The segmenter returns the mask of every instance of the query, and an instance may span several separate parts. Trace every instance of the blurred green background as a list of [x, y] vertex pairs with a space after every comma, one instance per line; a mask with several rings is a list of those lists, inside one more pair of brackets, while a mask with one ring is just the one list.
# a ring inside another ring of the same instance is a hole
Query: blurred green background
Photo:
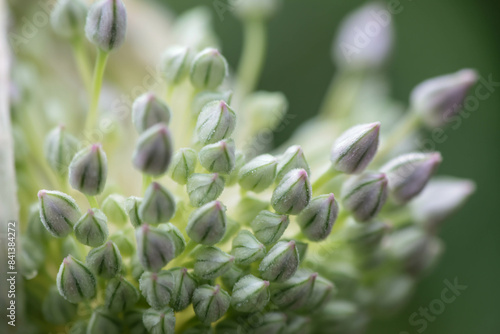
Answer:
[[[467, 333], [495, 334], [500, 332], [500, 226], [496, 208], [500, 183], [500, 87], [486, 100], [481, 102], [479, 109], [466, 118], [457, 130], [447, 129], [448, 140], [437, 146], [445, 158], [439, 173], [474, 179], [477, 183], [478, 191], [465, 208], [447, 222], [441, 234], [446, 244], [446, 251], [435, 271], [421, 282], [411, 303], [394, 318], [376, 321], [369, 333], [408, 334], [419, 333], [408, 321], [411, 314], [440, 296], [444, 287], [443, 280], [458, 278], [458, 282], [469, 287], [433, 321], [429, 321], [424, 334]], [[392, 59], [388, 65], [394, 98], [406, 103], [411, 88], [426, 78], [452, 72], [465, 67], [476, 68], [484, 79], [491, 75], [493, 80], [500, 83], [500, 24], [498, 17], [500, 1], [482, 0], [400, 0], [405, 9], [394, 17], [396, 32], [396, 44]], [[269, 25], [269, 47], [263, 76], [259, 85], [260, 89], [285, 92], [290, 102], [290, 112], [296, 116], [289, 127], [295, 127], [316, 113], [335, 68], [330, 59], [331, 42], [342, 17], [365, 1], [355, 0], [343, 1], [317, 0], [289, 0]], [[224, 53], [232, 67], [236, 67], [241, 47], [241, 28], [237, 20], [228, 13], [220, 21], [214, 11], [214, 24], [222, 43]], [[213, 0], [158, 0], [177, 12], [202, 4], [214, 10]], [[281, 143], [289, 132], [282, 132], [275, 140]]]

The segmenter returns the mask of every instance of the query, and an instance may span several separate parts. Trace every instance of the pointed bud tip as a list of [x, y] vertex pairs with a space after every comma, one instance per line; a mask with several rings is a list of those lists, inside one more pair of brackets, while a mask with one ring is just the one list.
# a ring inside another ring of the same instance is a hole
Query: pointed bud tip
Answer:
[[265, 287], [269, 287], [270, 283], [269, 281], [265, 280], [264, 279], [263, 283]]
[[94, 212], [92, 208], [90, 208], [87, 210], [87, 214], [91, 216], [94, 216]]
[[40, 190], [37, 195], [40, 199], [41, 198], [45, 196], [46, 195], [46, 191], [44, 190]]
[[288, 243], [288, 245], [290, 249], [294, 249], [296, 246], [296, 242], [294, 240], [290, 240]]
[[307, 171], [303, 169], [300, 169], [298, 172], [298, 174], [299, 178], [304, 179], [306, 179], [308, 176]]

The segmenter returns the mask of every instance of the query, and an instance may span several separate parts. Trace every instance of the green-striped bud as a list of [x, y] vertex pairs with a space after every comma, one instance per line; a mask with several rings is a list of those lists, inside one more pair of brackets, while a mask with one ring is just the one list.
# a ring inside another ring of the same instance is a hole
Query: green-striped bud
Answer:
[[195, 313], [199, 320], [205, 324], [209, 324], [218, 320], [226, 313], [230, 305], [230, 297], [228, 293], [221, 289], [219, 285], [214, 286], [206, 285], [202, 285], [196, 289], [193, 295], [193, 306]]
[[217, 92], [219, 91], [202, 91], [195, 96], [192, 102], [191, 107], [192, 115], [196, 117], [200, 114], [202, 110], [209, 102], [216, 101], [223, 101], [230, 105], [232, 97], [233, 92], [231, 91]]
[[129, 309], [133, 307], [139, 300], [139, 292], [136, 287], [129, 282], [121, 276], [111, 279], [107, 285], [105, 293], [105, 306], [110, 312], [115, 314]]
[[124, 225], [128, 221], [128, 217], [125, 208], [125, 198], [118, 194], [111, 194], [102, 202], [101, 208], [103, 212], [106, 216], [110, 222], [115, 223], [120, 225]]
[[174, 312], [171, 308], [167, 307], [161, 310], [148, 309], [144, 312], [143, 317], [143, 322], [148, 332], [152, 334], [175, 334], [175, 326], [176, 320]]
[[229, 270], [224, 273], [221, 277], [221, 279], [224, 285], [228, 290], [232, 290], [232, 289], [234, 285], [238, 281], [243, 277], [249, 274], [250, 274], [249, 268], [247, 267], [243, 269], [233, 263]]
[[282, 333], [286, 327], [286, 322], [287, 318], [284, 313], [274, 312], [270, 312], [263, 315], [259, 313], [256, 317], [256, 322], [253, 328], [253, 333], [257, 333], [276, 334]]
[[294, 169], [304, 169], [309, 176], [310, 172], [310, 169], [305, 157], [304, 153], [301, 147], [297, 145], [288, 148], [282, 155], [278, 157], [278, 162], [276, 180], [277, 182], [281, 181], [284, 176], [289, 172]]
[[142, 133], [153, 126], [161, 123], [168, 125], [171, 118], [171, 111], [167, 104], [158, 98], [154, 93], [149, 92], [143, 94], [136, 98], [132, 106], [132, 121], [138, 133]]
[[273, 183], [276, 176], [277, 167], [278, 163], [276, 158], [268, 154], [267, 154], [256, 157], [242, 167], [239, 172], [239, 184], [244, 189], [256, 192], [260, 192], [266, 189]]
[[388, 182], [385, 174], [372, 173], [365, 173], [350, 179], [344, 184], [342, 191], [342, 202], [346, 209], [349, 210], [357, 221], [364, 222], [373, 219], [378, 213], [384, 205], [388, 195], [387, 182]]
[[44, 298], [42, 306], [42, 312], [45, 319], [48, 323], [59, 325], [63, 325], [69, 322], [74, 319], [77, 313], [77, 304], [69, 303], [65, 298], [61, 296], [56, 286], [52, 286], [49, 290], [48, 294]]
[[259, 213], [251, 223], [251, 227], [253, 231], [256, 238], [261, 242], [266, 245], [272, 244], [278, 241], [281, 237], [289, 224], [289, 217], [285, 215], [276, 214], [266, 210], [264, 210]]
[[125, 326], [128, 330], [128, 333], [133, 334], [149, 334], [143, 322], [143, 315], [146, 310], [136, 308], [125, 312], [124, 314], [123, 321]]
[[214, 201], [208, 203], [197, 209], [190, 215], [186, 229], [187, 235], [194, 241], [206, 245], [214, 245], [222, 239], [226, 231], [226, 213], [225, 215], [226, 208], [220, 201]]
[[74, 230], [76, 239], [81, 243], [85, 245], [93, 247], [97, 247], [103, 244], [107, 240], [109, 232], [108, 233], [107, 218], [101, 210], [97, 209], [89, 209], [78, 221], [74, 226]]
[[146, 174], [154, 176], [159, 176], [164, 174], [168, 169], [172, 156], [173, 148], [171, 134], [165, 123], [160, 123], [152, 126], [140, 134], [132, 159], [133, 164], [137, 169]]
[[131, 223], [133, 227], [137, 228], [138, 227], [143, 224], [143, 222], [139, 214], [139, 209], [144, 199], [132, 196], [128, 198], [127, 198], [125, 202], [125, 208]]
[[172, 159], [169, 169], [169, 173], [172, 179], [176, 182], [182, 185], [186, 184], [188, 181], [188, 179], [195, 171], [197, 163], [197, 155], [196, 151], [190, 148], [182, 148], [177, 152], [175, 153]]
[[196, 276], [206, 280], [214, 279], [220, 276], [229, 270], [234, 261], [234, 257], [224, 252], [218, 248], [211, 246], [203, 247], [198, 250], [195, 255], [194, 273]]
[[41, 219], [40, 210], [40, 203], [35, 203], [30, 206], [29, 210], [27, 228], [25, 234], [32, 240], [36, 241], [40, 243], [46, 243], [51, 237], [51, 235], [45, 227]]
[[244, 265], [248, 265], [263, 258], [265, 254], [265, 246], [250, 232], [245, 230], [241, 230], [233, 240], [232, 245], [232, 249], [231, 253], [235, 258], [236, 264]]
[[169, 221], [174, 216], [176, 208], [175, 200], [172, 194], [167, 189], [157, 182], [153, 182], [148, 186], [143, 199], [139, 207], [139, 216], [143, 222], [154, 225]]
[[246, 160], [245, 154], [240, 150], [235, 149], [235, 162], [233, 170], [230, 173], [226, 178], [226, 185], [229, 186], [235, 185], [238, 181], [239, 177], [239, 173], [244, 164], [245, 164]]
[[387, 225], [379, 221], [374, 221], [367, 224], [359, 224], [350, 219], [346, 225], [346, 237], [347, 241], [357, 249], [363, 251], [368, 252], [379, 246], [383, 238], [386, 234], [389, 228]]
[[57, 191], [40, 190], [38, 193], [40, 212], [40, 217], [41, 221], [47, 230], [55, 237], [63, 237], [69, 234], [73, 229], [73, 227], [81, 216], [80, 210], [72, 197], [61, 192]]
[[287, 280], [295, 274], [299, 265], [299, 254], [295, 242], [293, 241], [281, 241], [272, 247], [259, 265], [259, 270], [261, 274], [261, 277], [267, 280], [281, 282]]
[[73, 158], [69, 166], [69, 182], [72, 188], [79, 191], [88, 196], [92, 196], [100, 194], [104, 189], [106, 183], [108, 167], [107, 164], [107, 157], [100, 144], [94, 144], [79, 151]]
[[309, 313], [312, 311], [317, 310], [327, 302], [331, 299], [331, 297], [337, 292], [336, 288], [332, 282], [318, 275], [315, 280], [311, 291], [306, 301], [301, 310], [305, 313]]
[[235, 146], [234, 141], [229, 139], [225, 139], [220, 141], [216, 143], [207, 145], [200, 150], [199, 155], [200, 164], [206, 169], [210, 172], [228, 174], [234, 169], [235, 163]]
[[332, 192], [331, 194], [323, 195], [313, 198], [307, 207], [298, 215], [297, 220], [303, 234], [309, 239], [313, 241], [318, 241], [326, 239], [330, 233], [338, 215], [338, 205]]
[[175, 244], [168, 233], [160, 228], [153, 227], [147, 224], [144, 224], [136, 229], [136, 234], [138, 257], [141, 264], [146, 270], [156, 272], [165, 266], [168, 262], [174, 258], [176, 253]]
[[285, 282], [273, 285], [271, 292], [272, 294], [272, 302], [281, 309], [297, 310], [303, 308], [309, 298], [315, 284], [318, 274], [303, 270], [299, 270], [297, 273]]
[[135, 243], [133, 239], [133, 229], [129, 228], [125, 230], [119, 230], [110, 235], [109, 240], [115, 243], [119, 249], [122, 256], [129, 257], [136, 253]]
[[296, 215], [300, 213], [310, 202], [312, 194], [312, 190], [307, 171], [303, 169], [293, 169], [284, 176], [272, 194], [271, 203], [274, 209], [279, 213]]
[[236, 123], [236, 115], [235, 113], [224, 100], [216, 100], [208, 103], [204, 106], [197, 120], [196, 130], [197, 136], [201, 143], [206, 144], [215, 143], [230, 136], [234, 130]]
[[379, 139], [380, 122], [358, 125], [357, 125], [344, 132], [335, 142], [332, 148], [331, 157], [333, 168], [341, 172], [349, 174], [357, 174], [362, 172], [368, 165], [371, 162], [377, 151]]
[[311, 334], [313, 333], [312, 329], [313, 325], [311, 318], [303, 316], [295, 316], [291, 319], [288, 319], [288, 322], [286, 328], [286, 334]]
[[122, 325], [121, 324], [120, 319], [115, 316], [108, 311], [104, 307], [100, 307], [95, 309], [90, 319], [87, 327], [86, 334], [100, 334], [104, 333], [109, 334], [118, 334], [123, 333]]
[[176, 226], [171, 223], [167, 223], [165, 224], [161, 224], [157, 227], [162, 230], [168, 233], [168, 234], [174, 243], [175, 245], [175, 256], [178, 256], [183, 253], [184, 250], [186, 246], [186, 242], [184, 237], [182, 233]]
[[406, 203], [420, 193], [424, 188], [442, 161], [441, 153], [435, 152], [433, 153], [411, 153], [400, 156], [390, 161], [380, 169], [387, 174], [391, 194], [398, 203]]
[[69, 40], [78, 40], [82, 35], [84, 30], [87, 14], [87, 7], [81, 0], [59, 0], [52, 11], [50, 17], [52, 28], [57, 35]]
[[78, 303], [82, 301], [94, 298], [96, 294], [96, 279], [92, 272], [81, 262], [70, 255], [69, 257], [64, 258], [59, 270], [57, 277], [57, 287], [60, 293], [65, 299], [71, 303]]
[[163, 53], [161, 62], [162, 70], [163, 75], [168, 85], [178, 85], [188, 76], [190, 68], [190, 63], [193, 56], [191, 51], [189, 47], [181, 46], [171, 46]]
[[122, 258], [119, 250], [117, 246], [112, 241], [108, 241], [107, 243], [99, 247], [92, 249], [88, 254], [86, 258], [86, 262], [89, 268], [95, 273], [99, 276], [108, 279], [113, 278], [121, 272], [122, 264]]
[[173, 278], [171, 272], [163, 270], [157, 273], [147, 272], [143, 273], [139, 280], [140, 288], [142, 294], [146, 299], [147, 303], [153, 308], [158, 310], [163, 308], [169, 305], [170, 300], [173, 289]]
[[[68, 171], [68, 167], [73, 157], [78, 149], [78, 140], [73, 136], [67, 132], [64, 126], [58, 126], [50, 132], [45, 139], [44, 148], [45, 157], [51, 168], [59, 174], [63, 175]], [[70, 2], [66, 0], [65, 2]]]
[[251, 312], [256, 312], [264, 308], [268, 303], [270, 299], [269, 282], [260, 279], [252, 275], [247, 275], [238, 281], [233, 287], [231, 299], [231, 305], [236, 311], [248, 313]]
[[170, 302], [170, 306], [177, 312], [181, 311], [188, 307], [191, 302], [192, 297], [197, 285], [195, 280], [186, 268], [181, 268], [177, 267], [169, 270], [172, 280], [171, 279], [172, 288]]
[[210, 48], [206, 48], [195, 56], [190, 69], [190, 78], [192, 85], [196, 88], [206, 90], [215, 89], [221, 85], [228, 73], [228, 66], [226, 60], [217, 49]]
[[126, 29], [127, 25], [127, 15], [125, 6], [121, 0], [100, 0], [92, 5], [89, 10], [87, 17], [85, 28], [86, 35], [89, 41], [94, 44], [100, 49], [106, 52], [119, 48], [125, 40]]
[[257, 91], [245, 97], [243, 102], [241, 115], [243, 116], [246, 128], [250, 136], [256, 136], [263, 135], [265, 131], [269, 131], [276, 130], [282, 122], [288, 110], [288, 102], [286, 96], [280, 92]]
[[190, 200], [191, 205], [198, 207], [215, 200], [219, 197], [224, 189], [225, 184], [225, 180], [217, 173], [209, 174], [205, 174], [195, 173], [189, 177], [187, 184], [187, 190]]

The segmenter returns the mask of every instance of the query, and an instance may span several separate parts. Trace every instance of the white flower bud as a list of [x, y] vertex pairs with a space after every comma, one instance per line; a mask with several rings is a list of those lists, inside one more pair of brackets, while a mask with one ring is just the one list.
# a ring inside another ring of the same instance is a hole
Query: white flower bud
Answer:
[[278, 157], [278, 162], [277, 171], [276, 182], [279, 182], [287, 173], [293, 169], [304, 169], [309, 176], [310, 172], [310, 169], [305, 157], [304, 153], [301, 147], [297, 145], [288, 148], [282, 155]]
[[207, 145], [200, 150], [199, 155], [200, 164], [206, 169], [210, 172], [217, 173], [229, 174], [234, 168], [235, 164], [235, 146], [234, 141], [229, 139], [225, 139], [220, 141], [216, 143]]
[[189, 177], [187, 184], [187, 190], [191, 205], [199, 207], [209, 202], [217, 199], [221, 194], [224, 189], [225, 183], [224, 179], [220, 177], [218, 173], [209, 174], [205, 174], [195, 173]]
[[264, 154], [253, 159], [242, 167], [239, 172], [239, 183], [242, 188], [256, 192], [260, 192], [266, 189], [273, 183], [276, 176], [277, 166], [277, 159], [269, 154]]
[[176, 209], [176, 205], [174, 197], [167, 189], [157, 182], [152, 182], [148, 187], [139, 208], [139, 216], [141, 220], [146, 223], [155, 225], [169, 221], [174, 216]]
[[89, 209], [79, 220], [74, 226], [75, 237], [76, 237], [78, 241], [85, 245], [92, 247], [97, 247], [103, 244], [107, 240], [109, 232], [108, 233], [107, 219], [103, 212], [98, 209]]
[[235, 258], [236, 264], [243, 265], [249, 265], [256, 261], [262, 259], [265, 255], [265, 246], [257, 240], [257, 238], [250, 232], [245, 230], [241, 230], [236, 236], [233, 240], [232, 245], [232, 249], [231, 253]]
[[169, 169], [169, 173], [172, 179], [176, 182], [182, 185], [186, 184], [188, 182], [188, 178], [194, 173], [197, 163], [197, 155], [196, 151], [190, 148], [182, 148], [177, 152], [175, 153], [172, 159]]
[[38, 193], [40, 212], [40, 219], [47, 230], [55, 237], [63, 237], [69, 234], [80, 217], [80, 210], [73, 198], [61, 192], [56, 191], [40, 190]]
[[261, 273], [261, 277], [267, 280], [281, 282], [288, 279], [294, 275], [299, 265], [299, 254], [295, 242], [293, 241], [281, 241], [275, 244], [260, 263], [259, 268], [259, 272]]
[[139, 292], [135, 286], [122, 277], [116, 277], [109, 281], [106, 288], [105, 295], [105, 306], [110, 312], [115, 314], [122, 312], [131, 308], [138, 302], [140, 297]]
[[171, 112], [169, 107], [153, 93], [149, 92], [143, 94], [136, 98], [132, 106], [132, 121], [138, 133], [141, 133], [155, 125], [161, 123], [168, 124], [171, 117]]
[[52, 27], [55, 33], [64, 38], [71, 40], [75, 40], [79, 38], [83, 35], [84, 28], [87, 15], [87, 7], [81, 0], [59, 0], [52, 11], [50, 17]]
[[198, 138], [203, 144], [208, 144], [215, 143], [230, 136], [234, 130], [236, 123], [236, 114], [224, 100], [216, 100], [208, 103], [204, 106], [197, 120], [196, 131]]
[[144, 312], [143, 317], [143, 322], [148, 332], [152, 334], [175, 334], [175, 328], [176, 318], [174, 313], [172, 309], [167, 306], [165, 309], [159, 310], [150, 309]]
[[215, 89], [221, 85], [228, 73], [228, 67], [226, 59], [223, 57], [217, 49], [210, 48], [206, 48], [195, 56], [190, 69], [190, 79], [193, 86], [199, 89]]
[[326, 194], [328, 195], [323, 195], [313, 198], [307, 207], [298, 215], [297, 220], [302, 232], [309, 239], [313, 241], [317, 241], [326, 239], [330, 233], [338, 215], [338, 205], [333, 194]]
[[230, 305], [230, 297], [228, 293], [220, 288], [219, 285], [213, 286], [207, 285], [203, 285], [196, 289], [193, 295], [193, 308], [199, 320], [205, 324], [209, 324], [218, 320], [226, 313]]
[[257, 239], [261, 242], [266, 245], [272, 244], [278, 241], [281, 237], [289, 224], [289, 217], [285, 215], [276, 214], [266, 210], [264, 210], [259, 213], [251, 223], [251, 227]]
[[92, 249], [88, 254], [86, 258], [86, 262], [90, 269], [96, 274], [101, 277], [106, 278], [112, 278], [116, 276], [120, 273], [122, 266], [122, 258], [119, 250], [117, 246], [112, 241], [108, 241], [107, 243], [99, 247]]
[[106, 52], [119, 48], [125, 40], [126, 29], [127, 25], [127, 15], [125, 7], [121, 0], [102, 0], [95, 2], [90, 8], [87, 17], [85, 28], [86, 35], [89, 41], [96, 45], [100, 49]]
[[107, 157], [100, 144], [94, 144], [79, 151], [73, 158], [69, 166], [69, 182], [73, 189], [77, 190], [88, 196], [92, 196], [100, 194], [104, 189], [106, 183], [108, 167], [107, 164]]
[[310, 202], [312, 194], [311, 186], [307, 172], [303, 169], [293, 169], [284, 176], [274, 191], [271, 199], [271, 203], [274, 209], [279, 213], [296, 215], [300, 213]]
[[260, 279], [252, 275], [247, 275], [239, 280], [233, 287], [231, 299], [231, 306], [237, 311], [246, 313], [259, 311], [267, 305], [270, 299], [269, 282]]
[[164, 174], [167, 170], [171, 161], [173, 148], [171, 135], [169, 130], [163, 122], [152, 126], [140, 135], [133, 155], [132, 161], [135, 167], [142, 172], [150, 175], [157, 176]]
[[45, 140], [44, 150], [45, 156], [51, 168], [61, 175], [63, 175], [68, 172], [68, 167], [73, 157], [77, 151], [78, 145], [78, 141], [75, 137], [68, 133], [63, 126], [59, 126], [50, 132], [47, 136]]
[[57, 277], [57, 286], [60, 294], [71, 303], [76, 303], [93, 298], [96, 294], [96, 288], [97, 282], [95, 277], [89, 269], [81, 262], [71, 256], [67, 256], [63, 261], [60, 267]]
[[203, 247], [198, 250], [195, 255], [194, 273], [196, 276], [206, 280], [214, 279], [220, 276], [230, 269], [234, 261], [234, 257], [224, 252], [218, 248], [211, 246]]
[[178, 85], [188, 76], [190, 68], [190, 63], [193, 56], [191, 51], [189, 47], [179, 46], [171, 46], [166, 50], [162, 56], [162, 71], [167, 84], [172, 85]]

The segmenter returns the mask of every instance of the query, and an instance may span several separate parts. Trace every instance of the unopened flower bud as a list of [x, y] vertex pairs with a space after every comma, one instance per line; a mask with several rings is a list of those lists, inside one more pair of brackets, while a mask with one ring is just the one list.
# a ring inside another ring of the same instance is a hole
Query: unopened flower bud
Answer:
[[70, 255], [69, 257], [64, 258], [59, 270], [57, 277], [57, 287], [60, 293], [65, 299], [71, 303], [76, 303], [93, 298], [96, 294], [96, 279], [92, 272], [81, 262]]
[[117, 246], [112, 241], [108, 241], [107, 243], [99, 247], [90, 250], [86, 258], [86, 263], [91, 270], [96, 274], [101, 277], [108, 279], [112, 278], [116, 276], [120, 273], [122, 266], [122, 258], [119, 250]]
[[47, 230], [55, 237], [63, 237], [69, 234], [73, 229], [73, 227], [81, 216], [80, 210], [72, 197], [61, 192], [57, 191], [40, 190], [38, 193], [40, 212], [40, 219]]
[[163, 54], [162, 57], [162, 72], [167, 84], [172, 85], [178, 85], [186, 78], [189, 73], [190, 68], [190, 64], [192, 57], [192, 53], [189, 47], [181, 46], [170, 46]]
[[125, 210], [125, 198], [118, 194], [111, 194], [104, 200], [101, 207], [102, 211], [106, 216], [110, 222], [115, 223], [121, 225], [125, 224], [128, 220], [127, 214]]
[[286, 329], [286, 333], [289, 334], [311, 334], [313, 333], [312, 329], [313, 325], [312, 321], [310, 317], [302, 316], [295, 316], [291, 319], [288, 319], [288, 321]]
[[173, 278], [171, 272], [163, 270], [157, 273], [147, 272], [143, 273], [139, 281], [141, 293], [145, 297], [148, 304], [153, 308], [159, 310], [169, 305], [172, 290], [173, 286]]
[[299, 265], [299, 254], [295, 242], [293, 241], [280, 241], [273, 246], [261, 262], [259, 266], [259, 270], [261, 274], [261, 277], [267, 280], [281, 282], [287, 280], [295, 274]]
[[97, 247], [103, 244], [107, 240], [109, 232], [108, 233], [107, 219], [102, 211], [98, 209], [89, 209], [78, 221], [74, 226], [74, 230], [76, 239], [81, 243], [85, 245], [93, 247]]
[[242, 167], [239, 172], [239, 183], [242, 188], [256, 192], [260, 192], [266, 189], [273, 183], [276, 176], [277, 164], [277, 159], [269, 154], [264, 154], [253, 159]]
[[168, 233], [168, 234], [174, 243], [175, 244], [176, 256], [179, 256], [184, 250], [186, 246], [186, 242], [184, 237], [180, 230], [174, 225], [171, 223], [166, 223], [164, 224], [160, 224], [158, 227], [162, 230]]
[[42, 312], [45, 319], [48, 323], [59, 325], [63, 325], [71, 321], [76, 317], [78, 305], [69, 302], [60, 294], [56, 286], [52, 286], [49, 290], [48, 294], [44, 298], [42, 306]]
[[195, 173], [189, 177], [187, 184], [187, 190], [190, 200], [191, 205], [198, 207], [203, 205], [209, 202], [217, 199], [221, 194], [224, 189], [225, 183], [224, 179], [217, 173], [207, 174]]
[[289, 217], [285, 215], [276, 214], [266, 210], [264, 210], [259, 213], [251, 223], [251, 227], [253, 231], [256, 238], [261, 242], [266, 245], [272, 244], [278, 241], [281, 237], [289, 224]]
[[287, 318], [284, 313], [276, 312], [268, 312], [258, 317], [259, 321], [257, 322], [255, 327], [252, 328], [254, 333], [259, 333], [278, 334], [283, 332], [286, 327], [286, 322]]
[[139, 292], [136, 287], [129, 282], [123, 277], [116, 277], [109, 281], [106, 288], [105, 295], [105, 306], [110, 312], [115, 314], [127, 310], [131, 308], [138, 302], [140, 297]]
[[139, 215], [142, 221], [149, 224], [157, 224], [169, 221], [174, 215], [176, 210], [176, 204], [173, 195], [163, 186], [156, 182], [152, 182], [148, 187], [143, 198], [142, 202], [139, 207]]
[[128, 198], [127, 198], [125, 202], [125, 208], [129, 217], [131, 224], [135, 227], [139, 227], [143, 222], [139, 215], [139, 208], [141, 205], [144, 199], [132, 196]]
[[216, 143], [207, 145], [200, 150], [199, 155], [200, 164], [206, 169], [210, 172], [228, 174], [232, 171], [235, 165], [235, 145], [233, 140], [222, 140]]
[[125, 40], [127, 21], [127, 15], [125, 6], [121, 0], [100, 0], [92, 5], [89, 10], [87, 17], [85, 28], [86, 35], [89, 41], [96, 45], [100, 49], [106, 52], [119, 48]]
[[454, 118], [460, 111], [470, 88], [478, 81], [478, 75], [476, 71], [469, 69], [464, 69], [454, 73], [441, 76], [427, 80], [415, 87], [411, 94], [410, 101], [412, 110], [420, 115], [428, 126], [432, 128], [443, 126]]
[[305, 304], [309, 298], [316, 281], [318, 274], [304, 270], [299, 270], [289, 279], [282, 283], [278, 283], [273, 286], [271, 291], [272, 295], [271, 299], [273, 303], [281, 309], [297, 310], [304, 307]]
[[334, 169], [347, 174], [357, 174], [362, 172], [372, 160], [377, 151], [379, 140], [380, 121], [374, 123], [364, 124], [355, 126], [349, 129], [340, 136], [335, 142], [332, 148], [331, 155], [331, 159]]
[[248, 313], [249, 312], [256, 312], [264, 308], [270, 300], [269, 283], [252, 275], [247, 275], [239, 280], [233, 287], [231, 299], [231, 305], [236, 311]]
[[133, 165], [139, 170], [144, 173], [155, 176], [159, 176], [165, 173], [169, 166], [172, 156], [173, 149], [170, 131], [164, 123], [160, 123], [152, 126], [144, 132], [140, 134], [132, 159]]
[[242, 268], [233, 263], [229, 270], [224, 273], [221, 277], [221, 279], [224, 285], [228, 290], [232, 290], [232, 289], [234, 285], [238, 281], [243, 277], [251, 273], [250, 272], [247, 268]]
[[123, 321], [125, 326], [128, 330], [130, 334], [147, 334], [148, 332], [144, 324], [143, 319], [143, 315], [146, 310], [136, 308], [125, 312], [124, 314]]
[[209, 102], [216, 101], [223, 101], [227, 104], [230, 104], [232, 97], [233, 92], [231, 91], [217, 92], [219, 91], [202, 91], [195, 96], [192, 102], [191, 107], [192, 115], [196, 117], [200, 114], [202, 110]]
[[318, 309], [331, 299], [331, 297], [335, 294], [337, 290], [332, 282], [318, 275], [315, 280], [311, 291], [306, 301], [301, 310], [307, 313]]
[[41, 219], [40, 210], [40, 203], [36, 203], [31, 205], [29, 209], [27, 228], [25, 233], [30, 239], [42, 244], [46, 243], [51, 237], [51, 235], [45, 227]]
[[250, 232], [245, 230], [241, 230], [236, 236], [233, 240], [232, 245], [232, 249], [231, 253], [235, 258], [236, 264], [244, 265], [248, 265], [263, 258], [265, 254], [265, 246]]
[[147, 270], [155, 272], [159, 271], [162, 268], [171, 260], [176, 256], [175, 244], [168, 233], [160, 228], [153, 227], [147, 224], [144, 224], [136, 229], [137, 248], [139, 261], [143, 267]]
[[274, 209], [279, 213], [296, 215], [300, 213], [309, 203], [311, 199], [312, 191], [307, 171], [303, 169], [293, 169], [284, 176], [272, 194], [271, 203]]
[[59, 174], [64, 175], [68, 170], [69, 165], [78, 148], [78, 141], [75, 137], [68, 133], [64, 126], [59, 126], [50, 132], [45, 139], [44, 148], [45, 157], [51, 168]]
[[323, 240], [328, 237], [337, 218], [338, 212], [338, 206], [333, 193], [331, 194], [321, 195], [312, 199], [308, 206], [298, 215], [297, 220], [303, 234], [310, 240], [315, 241]]
[[148, 332], [154, 334], [175, 334], [175, 326], [176, 320], [174, 312], [171, 308], [167, 307], [161, 310], [149, 309], [144, 312], [143, 317], [143, 322]]
[[81, 0], [59, 0], [52, 11], [50, 16], [52, 28], [57, 35], [70, 40], [78, 40], [83, 33], [87, 14], [87, 7]]
[[382, 167], [381, 171], [387, 174], [391, 194], [398, 203], [406, 203], [422, 191], [442, 161], [441, 153], [435, 152], [433, 153], [412, 153], [403, 155], [395, 158]]
[[206, 247], [202, 247], [197, 251], [195, 256], [196, 258], [194, 266], [194, 274], [202, 279], [209, 280], [217, 278], [230, 269], [231, 266], [234, 261], [234, 257], [224, 252], [218, 248], [211, 246]]
[[278, 157], [278, 161], [276, 181], [277, 182], [281, 181], [287, 173], [293, 169], [304, 169], [309, 176], [310, 172], [310, 169], [305, 157], [304, 153], [301, 147], [297, 145], [295, 145], [288, 148], [282, 155]]
[[132, 106], [132, 121], [138, 133], [141, 133], [153, 126], [160, 123], [168, 124], [171, 117], [171, 112], [169, 107], [153, 93], [147, 92], [136, 98]]
[[93, 311], [92, 315], [90, 319], [87, 327], [86, 334], [100, 334], [104, 333], [109, 334], [118, 334], [123, 333], [122, 325], [121, 324], [120, 319], [115, 316], [103, 307], [99, 307]]
[[229, 186], [235, 185], [238, 181], [239, 177], [239, 173], [244, 164], [245, 164], [246, 160], [245, 154], [240, 150], [235, 149], [235, 164], [233, 169], [230, 173], [225, 179], [226, 185]]
[[388, 226], [380, 221], [374, 221], [367, 224], [360, 224], [350, 220], [346, 225], [346, 238], [348, 242], [352, 245], [358, 250], [364, 251], [368, 253], [380, 244], [383, 238], [386, 234], [388, 230]]
[[169, 168], [169, 172], [172, 179], [176, 182], [182, 185], [186, 184], [188, 182], [188, 178], [194, 173], [197, 163], [197, 152], [190, 148], [182, 148], [177, 152], [175, 153], [173, 157]]
[[241, 114], [245, 123], [245, 128], [247, 129], [250, 136], [259, 136], [263, 129], [270, 130], [274, 130], [279, 127], [287, 112], [288, 108], [288, 102], [286, 96], [280, 92], [276, 92], [258, 91], [246, 96], [243, 102]]
[[214, 286], [206, 285], [202, 285], [196, 289], [193, 295], [193, 305], [195, 313], [199, 320], [205, 324], [209, 324], [218, 320], [226, 313], [230, 305], [230, 297], [228, 293], [221, 289], [219, 285]]
[[216, 100], [208, 103], [204, 106], [197, 120], [196, 131], [198, 139], [204, 144], [208, 144], [215, 143], [230, 136], [234, 130], [236, 123], [236, 114], [224, 100]]
[[365, 173], [348, 180], [344, 185], [342, 191], [342, 202], [346, 209], [349, 210], [357, 221], [364, 222], [370, 220], [375, 217], [384, 205], [388, 195], [387, 180], [385, 174], [371, 173]]
[[94, 144], [79, 151], [73, 158], [69, 166], [69, 182], [73, 189], [77, 190], [88, 196], [92, 196], [100, 194], [104, 189], [106, 183], [108, 167], [107, 164], [107, 157], [100, 144]]
[[195, 242], [206, 245], [214, 245], [222, 239], [226, 231], [227, 219], [225, 214], [226, 208], [220, 201], [212, 201], [197, 209], [190, 215], [186, 229], [188, 236]]
[[[133, 230], [128, 228], [126, 233], [124, 230], [118, 230], [109, 237], [109, 240], [116, 244], [121, 254], [126, 257], [129, 257], [136, 253], [135, 243], [133, 240]], [[132, 232], [129, 231], [132, 230]]]
[[214, 89], [221, 85], [228, 73], [228, 67], [226, 59], [223, 57], [217, 49], [210, 48], [206, 48], [195, 56], [190, 69], [190, 79], [192, 84], [195, 88], [207, 90]]
[[183, 310], [188, 307], [191, 302], [192, 297], [197, 285], [195, 280], [189, 272], [188, 274], [187, 268], [178, 268], [169, 269], [169, 271], [171, 274], [171, 280], [172, 288], [171, 292], [170, 305], [174, 310], [178, 312]]

